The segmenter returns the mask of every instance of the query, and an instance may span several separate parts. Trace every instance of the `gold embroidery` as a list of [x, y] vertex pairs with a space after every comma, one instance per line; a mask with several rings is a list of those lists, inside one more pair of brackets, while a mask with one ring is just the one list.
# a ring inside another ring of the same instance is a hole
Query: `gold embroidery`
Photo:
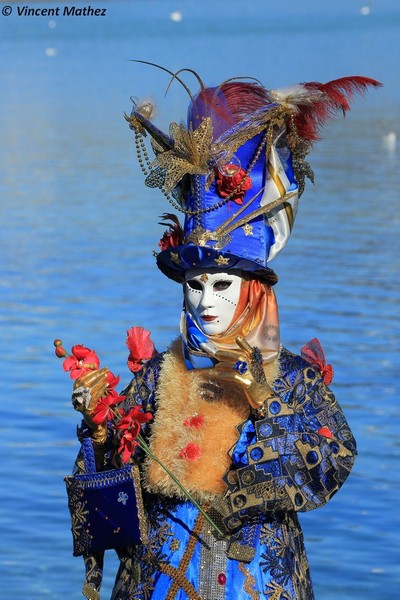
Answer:
[[138, 517], [139, 523], [139, 530], [141, 542], [144, 544], [147, 542], [148, 538], [147, 521], [144, 509], [142, 494], [141, 489], [142, 491], [141, 485], [139, 468], [136, 466], [132, 466], [132, 473], [134, 484], [136, 500]]
[[255, 578], [245, 566], [243, 562], [239, 562], [239, 569], [244, 576], [245, 580], [243, 588], [246, 593], [251, 596], [251, 600], [259, 600], [260, 596], [260, 592], [255, 590]]
[[194, 527], [178, 568], [174, 568], [171, 564], [161, 563], [159, 565], [159, 569], [173, 580], [173, 582], [166, 596], [166, 600], [174, 600], [180, 588], [188, 595], [191, 600], [202, 600], [200, 595], [196, 591], [185, 575], [192, 558], [202, 530], [205, 522], [204, 516], [200, 513], [197, 518]]
[[173, 539], [170, 545], [171, 550], [174, 552], [178, 550], [180, 546], [180, 540], [177, 539]]
[[272, 582], [267, 583], [267, 587], [266, 592], [268, 595], [268, 600], [281, 600], [284, 590], [283, 586], [281, 586], [274, 581], [270, 581]]
[[254, 557], [255, 552], [253, 548], [248, 546], [245, 546], [237, 542], [233, 542], [229, 548], [228, 554], [229, 558], [239, 561], [247, 562], [251, 562]]

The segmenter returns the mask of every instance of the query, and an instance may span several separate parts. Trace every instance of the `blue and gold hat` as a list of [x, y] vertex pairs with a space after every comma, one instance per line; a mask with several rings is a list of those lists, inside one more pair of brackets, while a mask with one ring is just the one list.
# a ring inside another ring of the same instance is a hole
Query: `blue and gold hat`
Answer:
[[[216, 87], [205, 87], [197, 75], [201, 88], [195, 96], [175, 73], [171, 75], [183, 84], [190, 96], [187, 125], [172, 123], [167, 135], [152, 123], [153, 106], [148, 102], [135, 102], [131, 115], [126, 117], [134, 134], [139, 163], [146, 177], [146, 185], [160, 188], [174, 209], [184, 216], [183, 228], [175, 214], [164, 213], [162, 224], [170, 225], [160, 243], [161, 251], [157, 255], [157, 266], [171, 279], [182, 281], [186, 270], [200, 268], [239, 269], [273, 285], [278, 278], [268, 265], [283, 248], [290, 237], [297, 211], [299, 198], [304, 188], [306, 176], [313, 181], [313, 173], [305, 158], [318, 135], [319, 127], [337, 110], [347, 111], [350, 107], [349, 101], [354, 92], [362, 92], [370, 85], [381, 85], [374, 80], [362, 77], [347, 77], [324, 84], [316, 83], [300, 84], [284, 90], [267, 90], [257, 81], [227, 81]], [[144, 138], [150, 136], [155, 159], [150, 160]]]

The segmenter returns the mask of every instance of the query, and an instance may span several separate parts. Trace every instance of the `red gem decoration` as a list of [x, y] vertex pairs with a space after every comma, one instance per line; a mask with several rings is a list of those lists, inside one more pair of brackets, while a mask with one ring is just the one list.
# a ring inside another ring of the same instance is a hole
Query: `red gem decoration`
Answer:
[[225, 585], [226, 583], [226, 575], [224, 573], [220, 573], [217, 579], [219, 584], [221, 585]]

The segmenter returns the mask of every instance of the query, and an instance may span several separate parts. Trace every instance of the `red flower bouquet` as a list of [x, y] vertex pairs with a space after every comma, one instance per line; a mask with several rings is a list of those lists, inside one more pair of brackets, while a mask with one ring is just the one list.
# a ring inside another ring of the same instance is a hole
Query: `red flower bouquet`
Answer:
[[[134, 454], [136, 448], [140, 443], [141, 425], [152, 419], [152, 414], [144, 412], [140, 406], [136, 406], [126, 415], [124, 410], [118, 406], [127, 396], [119, 395], [115, 388], [119, 383], [120, 377], [107, 370], [105, 374], [105, 393], [98, 399], [94, 408], [90, 415], [91, 421], [96, 425], [109, 423], [121, 441], [118, 450], [122, 463], [127, 463]], [[100, 367], [100, 361], [96, 353], [83, 345], [76, 345], [72, 347], [70, 355], [63, 347], [61, 340], [55, 340], [54, 344], [56, 348], [55, 352], [58, 357], [65, 359], [63, 363], [64, 371], [69, 372], [72, 379], [77, 380], [92, 371], [98, 371]], [[136, 372], [143, 368], [144, 361], [157, 353], [150, 338], [150, 333], [139, 327], [132, 327], [127, 333], [127, 345], [131, 352], [127, 364], [134, 363], [135, 367], [130, 370]]]
[[[223, 533], [204, 511], [168, 468], [154, 455], [142, 434], [142, 426], [149, 422], [153, 417], [152, 413], [143, 411], [140, 405], [133, 406], [127, 413], [120, 405], [126, 397], [118, 394], [115, 388], [118, 384], [120, 378], [107, 371], [99, 375], [105, 376], [105, 391], [98, 400], [90, 416], [91, 421], [96, 425], [107, 424], [114, 432], [118, 446], [118, 454], [122, 463], [126, 464], [134, 457], [137, 447], [141, 448], [145, 454], [160, 465], [198, 509], [213, 528], [223, 537]], [[56, 356], [64, 358], [63, 367], [66, 372], [70, 372], [70, 377], [75, 380], [82, 378], [82, 384], [85, 388], [85, 375], [100, 370], [100, 361], [95, 352], [81, 345], [72, 346], [71, 355], [63, 348], [61, 340], [57, 339], [54, 343]], [[129, 369], [136, 374], [142, 369], [145, 362], [157, 354], [153, 343], [150, 339], [150, 333], [141, 327], [133, 327], [127, 331], [127, 346], [130, 352], [128, 360]], [[200, 449], [189, 444], [184, 450], [183, 458], [194, 460], [200, 456]], [[196, 428], [200, 427], [202, 423], [202, 416], [186, 424]]]

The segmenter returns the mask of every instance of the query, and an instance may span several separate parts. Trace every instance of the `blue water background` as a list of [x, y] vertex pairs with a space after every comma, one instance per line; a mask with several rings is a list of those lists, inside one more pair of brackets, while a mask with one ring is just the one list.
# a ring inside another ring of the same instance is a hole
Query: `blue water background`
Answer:
[[[303, 81], [326, 81], [345, 75], [361, 74], [379, 79], [385, 86], [356, 101], [352, 112], [326, 127], [310, 158], [317, 180], [305, 191], [291, 241], [273, 266], [281, 278], [276, 290], [279, 299], [283, 344], [295, 351], [316, 335], [335, 369], [334, 388], [358, 440], [359, 456], [354, 471], [342, 491], [324, 508], [302, 516], [317, 600], [381, 600], [400, 596], [399, 498], [399, 206], [399, 150], [384, 141], [390, 132], [399, 135], [399, 81], [400, 11], [398, 0], [320, 0], [268, 2], [138, 0], [127, 2], [111, 0], [106, 3], [91, 2], [93, 8], [106, 8], [106, 17], [18, 17], [12, 1], [13, 15], [0, 17], [0, 180], [1, 250], [0, 257], [1, 379], [0, 598], [7, 600], [18, 597], [34, 600], [80, 599], [84, 565], [71, 555], [71, 538], [63, 476], [70, 472], [78, 447], [74, 432], [79, 419], [70, 406], [71, 383], [53, 353], [52, 340], [60, 336], [67, 347], [79, 342], [97, 350], [103, 363], [127, 381], [125, 331], [133, 324], [147, 327], [160, 351], [177, 335], [181, 300], [180, 288], [156, 270], [152, 253], [162, 232], [157, 216], [171, 209], [159, 192], [146, 188], [134, 155], [133, 137], [122, 116], [130, 107], [129, 96], [152, 96], [158, 105], [157, 122], [166, 129], [170, 121], [184, 119], [187, 96], [177, 83], [163, 96], [170, 77], [155, 69], [128, 61], [135, 58], [161, 63], [172, 70], [193, 67], [208, 84], [233, 76], [254, 76], [271, 88]], [[112, 553], [108, 553], [103, 598], [109, 597], [116, 565]], [[25, 3], [30, 7], [64, 7], [64, 3]], [[184, 80], [195, 90], [195, 80], [187, 73]], [[180, 22], [169, 16], [179, 9]]]

